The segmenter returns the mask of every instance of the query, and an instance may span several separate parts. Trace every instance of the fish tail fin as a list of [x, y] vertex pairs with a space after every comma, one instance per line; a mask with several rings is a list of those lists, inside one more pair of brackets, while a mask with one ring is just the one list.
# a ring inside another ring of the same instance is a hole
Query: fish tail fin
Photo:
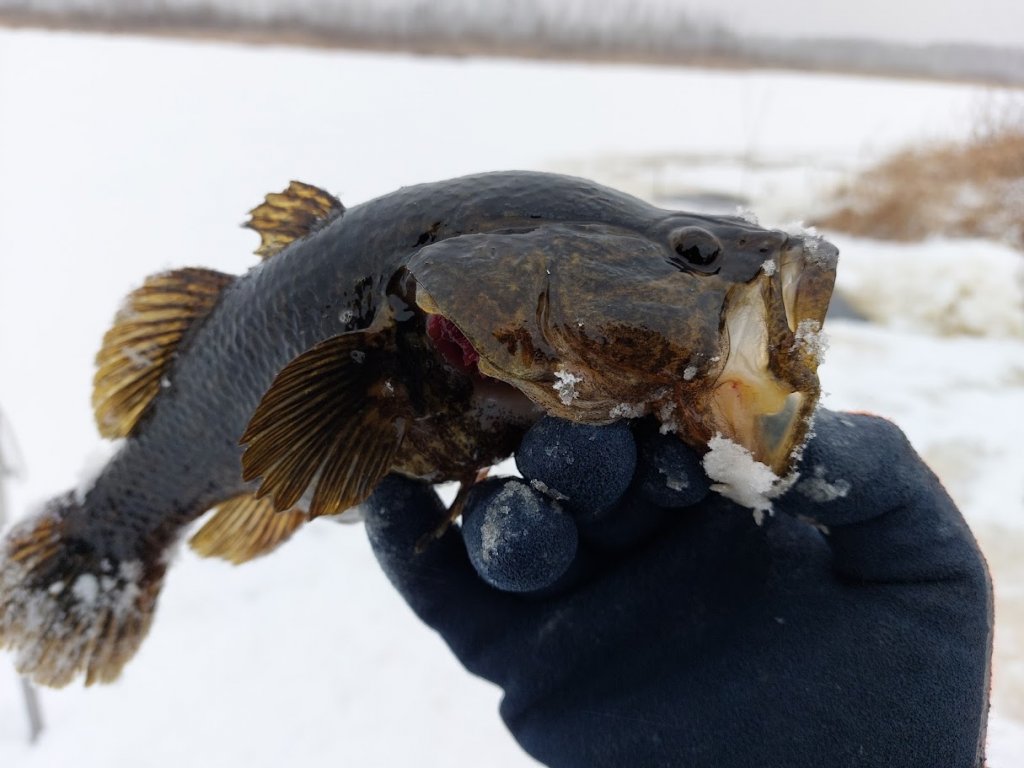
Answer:
[[127, 661], [134, 655], [149, 630], [166, 567], [162, 551], [151, 557], [122, 557], [103, 551], [78, 531], [78, 524], [88, 513], [72, 492], [49, 501], [41, 512], [13, 527], [0, 545], [0, 647], [15, 650], [17, 670], [44, 685], [59, 687], [68, 684], [77, 674], [84, 674], [86, 684], [114, 681]]

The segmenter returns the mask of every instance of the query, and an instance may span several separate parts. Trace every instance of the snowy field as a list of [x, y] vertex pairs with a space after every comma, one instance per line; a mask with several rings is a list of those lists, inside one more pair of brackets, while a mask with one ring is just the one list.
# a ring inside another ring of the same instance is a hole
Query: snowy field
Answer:
[[[20, 448], [22, 477], [7, 489], [14, 514], [76, 483], [84, 463], [102, 452], [89, 409], [92, 357], [120, 299], [150, 272], [188, 264], [239, 272], [254, 264], [255, 235], [236, 226], [263, 195], [295, 178], [324, 186], [350, 205], [405, 184], [497, 168], [580, 169], [652, 198], [685, 200], [708, 190], [745, 200], [770, 225], [806, 216], [828, 184], [902, 144], [965, 135], [977, 118], [1014, 97], [974, 87], [828, 77], [437, 59], [242, 48], [25, 32], [0, 34], [0, 405]], [[523, 766], [532, 764], [502, 728], [496, 713], [499, 691], [465, 674], [434, 635], [419, 624], [380, 574], [360, 528], [318, 521], [269, 558], [238, 568], [178, 553], [150, 637], [117, 685], [41, 692], [48, 730], [30, 747], [16, 676], [0, 657], [0, 762], [5, 768], [239, 766]], [[840, 281], [854, 303], [875, 295], [876, 323], [834, 322], [823, 382], [829, 407], [874, 410], [900, 423], [961, 504], [994, 569], [998, 610], [990, 764], [994, 768], [1024, 765], [1024, 445], [1024, 313], [1019, 255], [987, 241], [901, 246], [835, 237], [843, 252]], [[701, 155], [718, 159], [690, 167], [684, 159]]]

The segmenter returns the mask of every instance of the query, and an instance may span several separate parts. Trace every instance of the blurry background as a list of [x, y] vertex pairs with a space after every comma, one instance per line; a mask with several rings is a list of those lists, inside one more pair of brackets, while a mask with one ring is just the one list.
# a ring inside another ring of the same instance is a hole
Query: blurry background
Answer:
[[[295, 178], [326, 187], [350, 206], [407, 184], [484, 170], [526, 168], [581, 173], [667, 206], [729, 212], [753, 210], [764, 225], [814, 224], [841, 247], [839, 316], [830, 318], [831, 349], [821, 373], [828, 407], [873, 410], [900, 423], [961, 506], [993, 567], [998, 611], [990, 763], [993, 768], [1015, 768], [1024, 758], [1024, 269], [1024, 8], [1017, 2], [777, 2], [519, 0], [498, 5], [472, 0], [235, 1], [0, 0], [0, 399], [8, 458], [17, 442], [19, 475], [6, 489], [12, 518], [78, 481], [80, 470], [105, 456], [89, 408], [92, 357], [122, 297], [152, 272], [189, 264], [240, 272], [254, 264], [255, 234], [238, 228], [248, 209]], [[378, 571], [360, 529], [318, 521], [269, 558], [237, 568], [179, 552], [150, 637], [116, 686], [40, 692], [48, 729], [32, 747], [17, 677], [0, 657], [0, 753], [4, 766], [41, 766], [319, 765], [342, 761], [363, 766], [531, 765], [497, 720], [498, 690], [465, 674], [433, 634], [418, 624]]]

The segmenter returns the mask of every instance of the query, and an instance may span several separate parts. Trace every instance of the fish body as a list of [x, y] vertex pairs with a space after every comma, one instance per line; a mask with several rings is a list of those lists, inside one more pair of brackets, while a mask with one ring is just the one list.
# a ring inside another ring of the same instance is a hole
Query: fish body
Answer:
[[270, 550], [310, 516], [338, 513], [363, 500], [387, 472], [462, 482], [513, 451], [525, 429], [545, 413], [594, 424], [650, 414], [699, 450], [718, 432], [734, 439], [782, 475], [806, 432], [818, 391], [815, 351], [803, 341], [821, 327], [834, 279], [836, 252], [828, 243], [766, 230], [735, 217], [711, 217], [663, 210], [587, 180], [550, 174], [508, 171], [408, 187], [347, 210], [324, 192], [296, 184], [252, 212], [267, 259], [239, 278], [196, 268], [155, 277], [129, 298], [103, 343], [94, 399], [101, 433], [126, 440], [89, 489], [59, 498], [8, 534], [0, 567], [0, 643], [19, 650], [19, 668], [45, 683], [61, 685], [83, 672], [87, 682], [114, 679], [148, 630], [166, 565], [166, 553], [190, 523], [212, 507], [219, 511], [194, 540], [199, 551], [241, 561]]

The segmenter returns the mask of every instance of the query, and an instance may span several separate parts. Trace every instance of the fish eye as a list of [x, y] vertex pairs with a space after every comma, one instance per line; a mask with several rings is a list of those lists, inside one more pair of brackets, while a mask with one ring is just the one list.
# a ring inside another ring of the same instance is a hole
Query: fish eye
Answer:
[[677, 257], [670, 260], [677, 266], [694, 266], [700, 268], [710, 267], [718, 258], [722, 250], [721, 242], [711, 233], [701, 227], [692, 226], [680, 228], [671, 233], [671, 242], [676, 255], [687, 263], [681, 265]]

